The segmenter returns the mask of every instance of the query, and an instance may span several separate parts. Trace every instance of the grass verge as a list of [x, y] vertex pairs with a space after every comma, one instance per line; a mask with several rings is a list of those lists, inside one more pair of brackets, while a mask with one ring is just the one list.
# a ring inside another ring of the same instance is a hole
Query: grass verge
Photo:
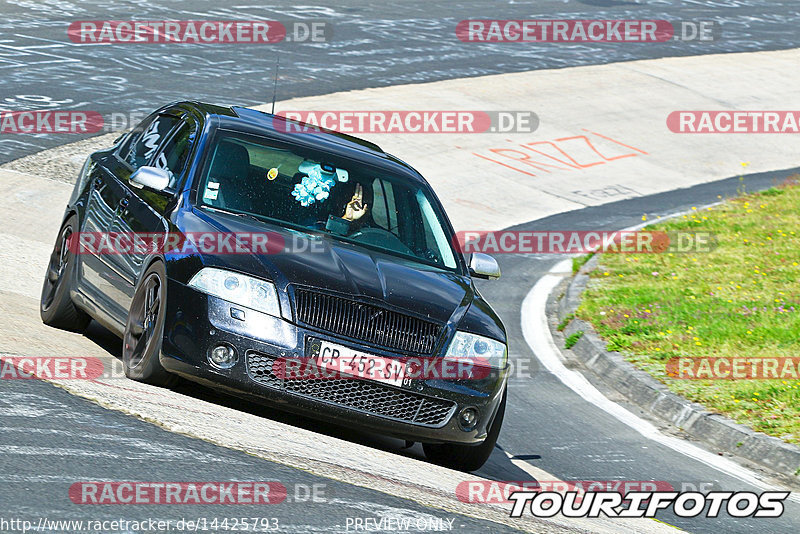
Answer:
[[671, 390], [750, 427], [793, 443], [800, 443], [800, 379], [679, 380], [669, 377], [665, 363], [671, 358], [792, 357], [800, 357], [800, 187], [796, 176], [779, 186], [760, 193], [744, 195], [703, 211], [693, 208], [690, 215], [650, 226], [646, 230], [712, 232], [716, 235], [716, 247], [711, 253], [601, 254], [598, 268], [593, 272], [577, 316], [592, 323], [599, 334], [607, 341], [608, 349], [622, 352], [630, 362], [665, 383]]
[[594, 253], [582, 255], [572, 259], [572, 268], [573, 274], [577, 273], [594, 255]]
[[578, 331], [568, 336], [565, 340], [564, 345], [566, 349], [571, 349], [583, 335], [585, 333], [582, 331]]

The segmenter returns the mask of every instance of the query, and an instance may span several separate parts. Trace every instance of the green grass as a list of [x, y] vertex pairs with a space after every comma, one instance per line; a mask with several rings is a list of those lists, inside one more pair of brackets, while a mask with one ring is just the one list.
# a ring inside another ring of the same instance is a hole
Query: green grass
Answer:
[[564, 317], [564, 319], [558, 324], [557, 329], [559, 331], [563, 331], [566, 327], [572, 320], [575, 316], [575, 313], [571, 313]]
[[572, 268], [573, 274], [577, 273], [594, 255], [594, 253], [582, 255], [572, 259]]
[[566, 349], [571, 349], [579, 339], [583, 336], [584, 332], [582, 331], [577, 331], [566, 338], [564, 345]]
[[800, 444], [800, 380], [677, 380], [666, 376], [665, 363], [671, 357], [795, 357], [800, 356], [800, 188], [795, 177], [782, 186], [730, 200], [719, 206], [703, 210], [693, 209], [689, 215], [651, 226], [647, 230], [710, 232], [716, 233], [717, 246], [711, 253], [601, 254], [577, 316], [591, 322], [607, 343], [608, 349], [621, 351], [630, 362], [661, 380], [672, 390], [755, 429]]

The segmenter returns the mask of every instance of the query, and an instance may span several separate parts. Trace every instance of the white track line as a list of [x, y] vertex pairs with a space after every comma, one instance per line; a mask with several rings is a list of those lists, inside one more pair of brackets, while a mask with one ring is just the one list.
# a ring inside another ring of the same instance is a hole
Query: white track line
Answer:
[[[556, 264], [535, 285], [526, 296], [521, 307], [521, 324], [523, 336], [533, 352], [545, 368], [583, 399], [599, 408], [639, 433], [643, 436], [764, 491], [778, 489], [764, 482], [758, 474], [730, 460], [702, 449], [686, 441], [663, 434], [652, 424], [607, 398], [580, 373], [566, 368], [559, 357], [559, 351], [550, 333], [545, 308], [548, 297], [564, 276], [572, 273], [570, 258]], [[800, 494], [792, 493], [788, 498], [793, 501], [800, 503]]]

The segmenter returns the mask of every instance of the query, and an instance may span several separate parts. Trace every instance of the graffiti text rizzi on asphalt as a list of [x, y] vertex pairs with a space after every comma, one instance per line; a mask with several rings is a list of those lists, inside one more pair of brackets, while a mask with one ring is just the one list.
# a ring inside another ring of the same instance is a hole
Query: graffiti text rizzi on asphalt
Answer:
[[649, 155], [646, 151], [599, 133], [582, 129], [590, 135], [577, 135], [549, 140], [514, 144], [515, 148], [505, 147], [487, 148], [492, 157], [473, 151], [473, 155], [530, 176], [538, 176], [533, 171], [548, 173], [560, 170], [580, 170], [628, 158]]

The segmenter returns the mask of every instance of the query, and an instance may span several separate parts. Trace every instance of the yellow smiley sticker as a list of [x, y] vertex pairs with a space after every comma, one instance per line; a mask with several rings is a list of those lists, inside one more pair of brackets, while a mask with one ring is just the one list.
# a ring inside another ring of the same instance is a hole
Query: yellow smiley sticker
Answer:
[[272, 168], [267, 172], [267, 177], [270, 181], [275, 179], [278, 175], [278, 169], [276, 168]]

